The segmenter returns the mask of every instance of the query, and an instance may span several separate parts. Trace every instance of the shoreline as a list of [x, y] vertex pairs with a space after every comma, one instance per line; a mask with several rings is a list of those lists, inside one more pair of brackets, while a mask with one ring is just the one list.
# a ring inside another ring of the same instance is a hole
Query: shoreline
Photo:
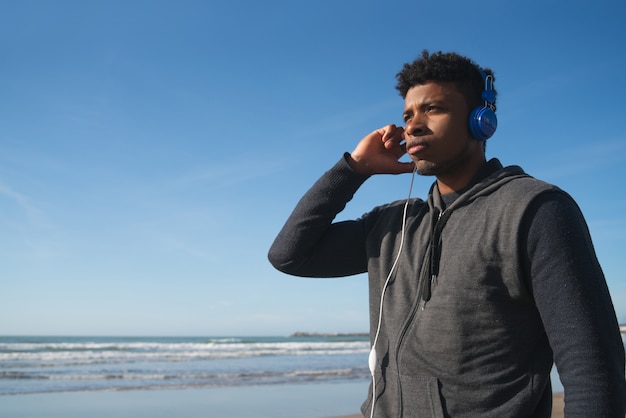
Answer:
[[[56, 393], [0, 396], [0, 416], [18, 416], [22, 418], [83, 418], [87, 415], [91, 418], [151, 418], [157, 416], [174, 416], [178, 418], [196, 418], [200, 416], [217, 416], [233, 418], [257, 418], [261, 417], [284, 418], [364, 418], [358, 411], [363, 400], [363, 395], [369, 382], [323, 383], [280, 385], [249, 386], [221, 388], [87, 392], [68, 392]], [[552, 418], [563, 418], [563, 393], [554, 393]]]

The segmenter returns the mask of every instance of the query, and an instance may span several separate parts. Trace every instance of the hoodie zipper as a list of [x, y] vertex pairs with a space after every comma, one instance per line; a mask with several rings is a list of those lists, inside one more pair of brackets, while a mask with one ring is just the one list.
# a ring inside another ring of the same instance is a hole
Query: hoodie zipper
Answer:
[[[397, 399], [397, 407], [400, 412], [399, 416], [403, 415], [402, 384], [400, 377], [399, 358], [403, 341], [411, 325], [415, 320], [421, 304], [422, 306], [422, 289], [423, 287], [421, 282], [429, 279], [424, 273], [423, 269], [429, 270], [424, 266], [420, 272], [420, 279], [418, 283], [416, 297], [411, 310], [403, 327], [402, 328], [398, 338], [395, 350], [395, 359], [397, 386], [399, 395]], [[428, 254], [428, 249], [426, 254]]]
[[[435, 233], [439, 227], [439, 236], [444, 226], [438, 227], [444, 214], [449, 213], [445, 210], [441, 211], [435, 208], [436, 214], [433, 218], [431, 230], [431, 239], [428, 248], [425, 253], [425, 259], [429, 263], [428, 266], [422, 266], [418, 283], [416, 298], [408, 317], [400, 333], [396, 347], [395, 354], [396, 370], [398, 370], [397, 383], [400, 395], [402, 392], [400, 376], [399, 375], [399, 356], [404, 338], [410, 327], [416, 319], [418, 310], [424, 310], [427, 301], [430, 300], [431, 286], [431, 282], [433, 280], [433, 245]], [[402, 411], [402, 400], [400, 396], [398, 400], [398, 404], [399, 411]], [[424, 293], [426, 290], [428, 293], [428, 298]]]
[[[426, 301], [430, 300], [431, 286], [431, 282], [433, 279], [433, 245], [435, 232], [446, 210], [440, 211], [435, 207], [436, 214], [433, 217], [431, 232], [431, 238], [426, 251], [424, 259], [429, 264], [426, 266], [422, 266], [420, 273], [415, 301], [403, 328], [399, 336], [396, 353], [396, 361], [397, 361], [400, 348], [405, 335], [413, 321], [420, 306], [423, 311]], [[423, 293], [426, 291], [428, 292], [428, 297]]]

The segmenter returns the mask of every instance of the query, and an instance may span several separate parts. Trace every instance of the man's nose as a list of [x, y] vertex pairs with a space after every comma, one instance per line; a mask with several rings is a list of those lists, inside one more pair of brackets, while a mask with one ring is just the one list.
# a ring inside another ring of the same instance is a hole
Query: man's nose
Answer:
[[410, 136], [418, 136], [425, 132], [426, 129], [423, 121], [420, 116], [413, 116], [410, 120], [406, 122], [405, 133]]

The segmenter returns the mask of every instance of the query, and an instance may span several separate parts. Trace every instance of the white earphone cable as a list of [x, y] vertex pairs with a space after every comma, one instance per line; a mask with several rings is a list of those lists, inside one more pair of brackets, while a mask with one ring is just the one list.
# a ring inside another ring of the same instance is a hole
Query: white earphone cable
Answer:
[[416, 169], [414, 169], [412, 175], [407, 199], [404, 205], [402, 220], [400, 243], [396, 257], [385, 281], [381, 294], [378, 321], [376, 332], [369, 355], [368, 364], [372, 378], [372, 403], [370, 413], [370, 417], [373, 418], [374, 410], [376, 399], [376, 386], [375, 371], [377, 367], [377, 353], [375, 348], [378, 340], [382, 322], [384, 296], [393, 273], [399, 261], [404, 243], [405, 230], [408, 206], [411, 196], [415, 175]]

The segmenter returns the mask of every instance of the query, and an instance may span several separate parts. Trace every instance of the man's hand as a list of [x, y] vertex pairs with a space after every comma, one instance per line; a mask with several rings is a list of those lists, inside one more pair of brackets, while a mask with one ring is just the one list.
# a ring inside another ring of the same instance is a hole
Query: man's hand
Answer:
[[404, 142], [404, 128], [390, 124], [369, 134], [361, 140], [350, 156], [349, 163], [353, 170], [361, 174], [367, 175], [380, 174], [394, 174], [409, 173], [413, 171], [414, 167], [414, 162], [402, 162], [398, 161], [406, 152]]

